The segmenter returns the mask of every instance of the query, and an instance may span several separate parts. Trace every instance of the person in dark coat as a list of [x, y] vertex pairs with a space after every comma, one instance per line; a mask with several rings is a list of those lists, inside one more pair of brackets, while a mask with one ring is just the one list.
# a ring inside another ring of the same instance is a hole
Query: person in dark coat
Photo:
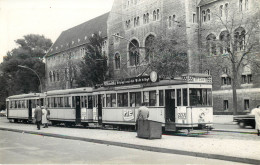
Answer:
[[39, 129], [40, 131], [40, 127], [42, 118], [42, 110], [40, 106], [37, 106], [37, 107], [34, 112], [34, 116], [36, 121], [38, 131]]

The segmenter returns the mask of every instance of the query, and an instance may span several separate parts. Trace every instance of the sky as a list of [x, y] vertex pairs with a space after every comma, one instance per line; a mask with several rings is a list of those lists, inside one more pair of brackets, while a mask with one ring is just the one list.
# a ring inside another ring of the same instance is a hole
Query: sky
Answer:
[[23, 37], [28, 34], [36, 34], [43, 35], [47, 38], [51, 39], [53, 43], [63, 31], [96, 17], [110, 11], [112, 7], [113, 0], [0, 0], [0, 64], [3, 60], [3, 56], [5, 56], [8, 51], [10, 51], [17, 46], [14, 41]]

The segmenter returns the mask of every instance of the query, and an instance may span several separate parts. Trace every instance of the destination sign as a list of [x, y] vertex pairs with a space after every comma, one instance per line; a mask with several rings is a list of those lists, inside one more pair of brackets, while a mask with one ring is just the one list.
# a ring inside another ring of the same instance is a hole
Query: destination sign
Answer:
[[[143, 76], [141, 77], [128, 78], [124, 79], [116, 80], [104, 81], [104, 86], [110, 86], [125, 85], [135, 84], [142, 83], [152, 82], [151, 77], [149, 76]], [[158, 81], [158, 80], [159, 79], [155, 80]]]

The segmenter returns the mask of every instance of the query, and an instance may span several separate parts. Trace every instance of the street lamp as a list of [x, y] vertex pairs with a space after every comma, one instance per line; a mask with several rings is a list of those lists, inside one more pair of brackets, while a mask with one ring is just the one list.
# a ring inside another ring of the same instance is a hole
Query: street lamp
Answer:
[[41, 80], [39, 76], [36, 71], [26, 66], [20, 65], [18, 65], [18, 67], [28, 69], [35, 73], [37, 76], [39, 80], [40, 84], [40, 90], [42, 94], [42, 85]]

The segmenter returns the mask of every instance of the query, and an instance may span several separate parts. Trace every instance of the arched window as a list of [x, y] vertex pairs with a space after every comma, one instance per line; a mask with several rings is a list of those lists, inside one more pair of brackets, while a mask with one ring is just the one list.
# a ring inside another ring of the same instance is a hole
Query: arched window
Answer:
[[150, 35], [146, 38], [145, 43], [145, 59], [148, 63], [151, 57], [152, 59], [154, 55], [154, 42], [155, 38], [154, 35]]
[[243, 9], [243, 0], [239, 0], [239, 11], [242, 11]]
[[225, 5], [225, 14], [227, 18], [228, 16], [229, 4], [227, 2]]
[[120, 57], [119, 53], [116, 53], [115, 56], [115, 69], [120, 69]]
[[153, 12], [153, 21], [156, 21], [156, 17], [157, 15], [155, 9]]
[[146, 20], [146, 14], [144, 14], [143, 17], [143, 24], [146, 24], [147, 20], [146, 22], [147, 18]]
[[139, 26], [139, 15], [136, 20], [136, 25]]
[[219, 9], [219, 14], [221, 18], [223, 15], [223, 5], [221, 5]]
[[248, 10], [249, 8], [248, 0], [245, 0], [245, 10]]
[[207, 43], [208, 51], [210, 55], [216, 55], [217, 54], [216, 49], [216, 36], [213, 34], [209, 34], [206, 39], [207, 39]]
[[59, 75], [59, 71], [57, 69], [57, 81], [61, 80], [60, 79]]
[[202, 21], [205, 22], [206, 22], [206, 13], [203, 9], [202, 14]]
[[53, 77], [53, 81], [55, 82], [56, 81], [56, 77], [55, 72], [54, 70], [52, 75]]
[[49, 79], [51, 83], [52, 81], [52, 72], [50, 70], [49, 75]]
[[207, 9], [207, 17], [208, 21], [210, 21], [210, 17], [211, 17], [210, 13], [210, 9]]
[[220, 50], [220, 54], [223, 55], [228, 54], [228, 53], [230, 49], [230, 35], [228, 31], [226, 30], [221, 32], [219, 37], [220, 41], [219, 46]]
[[146, 14], [147, 23], [149, 23], [149, 13]]
[[172, 17], [170, 16], [169, 15], [168, 22], [169, 27], [173, 26], [172, 25]]
[[139, 45], [138, 41], [134, 39], [135, 40], [132, 40], [129, 44], [129, 56], [130, 66], [136, 66], [138, 65], [140, 61], [139, 52]]
[[157, 20], [159, 20], [160, 12], [159, 14], [160, 10], [158, 8], [157, 11]]
[[236, 51], [240, 51], [244, 50], [245, 46], [245, 36], [246, 32], [244, 28], [240, 27], [238, 28], [234, 31], [234, 33], [235, 49]]

